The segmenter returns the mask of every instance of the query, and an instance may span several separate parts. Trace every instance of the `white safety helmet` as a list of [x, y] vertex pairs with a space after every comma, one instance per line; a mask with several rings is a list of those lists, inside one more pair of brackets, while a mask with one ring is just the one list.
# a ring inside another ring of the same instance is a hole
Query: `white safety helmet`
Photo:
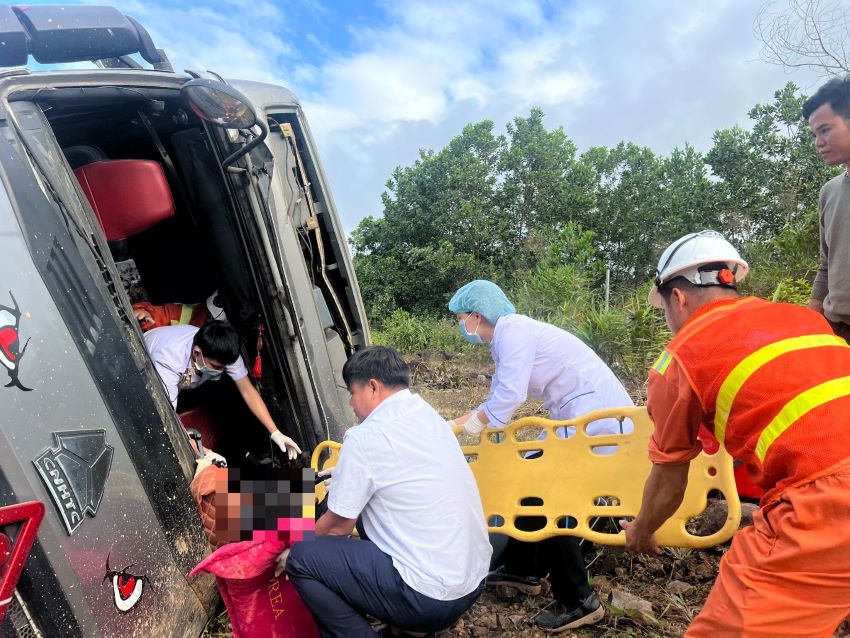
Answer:
[[[658, 290], [659, 286], [676, 277], [683, 277], [694, 284], [702, 286], [719, 285], [730, 285], [744, 279], [749, 269], [748, 264], [740, 256], [738, 252], [720, 233], [710, 230], [687, 234], [669, 245], [660, 258], [656, 272], [655, 284], [651, 289], [648, 300], [651, 305], [657, 308], [662, 308], [662, 298]], [[701, 266], [713, 263], [725, 263], [728, 267], [720, 270], [700, 270]]]
[[212, 320], [228, 321], [224, 310], [221, 306], [221, 303], [218, 291], [214, 291], [206, 300], [206, 306]]

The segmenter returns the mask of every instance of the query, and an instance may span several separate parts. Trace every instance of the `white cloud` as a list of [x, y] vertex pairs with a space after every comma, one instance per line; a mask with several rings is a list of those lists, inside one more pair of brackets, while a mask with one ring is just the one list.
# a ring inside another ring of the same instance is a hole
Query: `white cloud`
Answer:
[[[343, 54], [312, 33], [295, 34], [299, 21], [290, 19], [293, 5], [267, 0], [225, 0], [202, 9], [129, 0], [121, 9], [143, 22], [180, 68], [212, 69], [227, 76], [285, 84], [300, 96], [317, 141], [345, 227], [350, 231], [363, 215], [380, 213], [380, 194], [394, 166], [413, 163], [420, 148], [440, 148], [467, 123], [490, 117], [498, 127], [537, 104], [543, 107], [550, 127], [562, 125], [582, 148], [631, 140], [664, 153], [688, 141], [707, 151], [714, 130], [745, 122], [748, 109], [757, 102], [765, 102], [790, 78], [780, 69], [760, 62], [751, 26], [759, 3], [724, 0], [645, 0], [641, 2], [581, 0], [560, 3], [547, 0], [382, 0], [376, 20], [349, 26], [351, 42]], [[306, 59], [294, 44], [297, 34], [324, 57], [320, 60]], [[300, 8], [326, 17], [333, 10], [312, 0], [300, 0]], [[817, 81], [812, 74], [799, 73], [792, 78], [809, 88]]]
[[124, 13], [133, 17], [145, 26], [158, 46], [164, 49], [178, 72], [184, 69], [211, 70], [223, 76], [285, 84], [288, 79], [280, 60], [298, 59], [298, 54], [285, 37], [287, 25], [283, 11], [275, 3], [268, 0], [224, 0], [208, 7], [201, 7], [178, 4], [160, 5], [139, 0], [125, 0], [120, 8]]

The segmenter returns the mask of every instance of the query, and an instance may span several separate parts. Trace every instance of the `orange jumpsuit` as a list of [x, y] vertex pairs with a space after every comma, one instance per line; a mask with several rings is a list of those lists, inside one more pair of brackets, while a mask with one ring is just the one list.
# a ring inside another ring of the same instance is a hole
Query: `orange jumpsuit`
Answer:
[[153, 305], [148, 302], [139, 302], [132, 305], [133, 309], [140, 309], [149, 312], [154, 322], [140, 322], [140, 327], [145, 331], [159, 327], [182, 324], [189, 324], [200, 328], [209, 320], [210, 316], [205, 304], [186, 304], [172, 303], [160, 305]]
[[648, 449], [651, 461], [661, 464], [687, 463], [701, 451], [697, 430], [704, 424], [735, 458], [743, 462], [752, 481], [765, 491], [753, 525], [738, 532], [721, 562], [719, 575], [704, 607], [685, 634], [687, 638], [763, 637], [830, 637], [850, 610], [850, 345], [835, 336], [823, 316], [804, 308], [747, 297], [715, 301], [699, 309], [675, 336], [650, 372], [648, 408], [656, 427]]

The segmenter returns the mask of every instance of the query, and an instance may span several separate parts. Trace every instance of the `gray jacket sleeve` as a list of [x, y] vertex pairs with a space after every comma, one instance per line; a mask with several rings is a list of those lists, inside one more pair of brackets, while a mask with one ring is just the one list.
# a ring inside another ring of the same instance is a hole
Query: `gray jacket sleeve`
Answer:
[[823, 205], [824, 193], [822, 188], [819, 199], [820, 260], [813, 284], [812, 293], [811, 297], [816, 300], [823, 301], [827, 295], [828, 291], [828, 247], [825, 240], [825, 235]]

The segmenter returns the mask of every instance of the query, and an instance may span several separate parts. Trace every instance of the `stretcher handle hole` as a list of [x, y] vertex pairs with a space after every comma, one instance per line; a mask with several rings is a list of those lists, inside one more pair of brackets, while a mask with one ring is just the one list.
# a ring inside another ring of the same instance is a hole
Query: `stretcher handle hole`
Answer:
[[531, 450], [520, 451], [517, 453], [520, 458], [524, 460], [533, 460], [541, 458], [545, 452], [541, 449], [535, 449]]
[[525, 497], [520, 500], [520, 506], [543, 506], [544, 502], [542, 498], [538, 497]]
[[566, 515], [559, 517], [556, 521], [556, 526], [559, 528], [574, 529], [578, 526], [578, 522], [576, 518], [572, 516]]
[[517, 529], [522, 531], [531, 532], [542, 530], [547, 526], [548, 520], [545, 516], [516, 516], [514, 519], [514, 524]]
[[545, 440], [547, 437], [547, 433], [546, 429], [539, 426], [524, 426], [517, 429], [513, 432], [513, 440], [516, 442], [523, 442], [535, 440]]
[[490, 442], [494, 444], [498, 444], [504, 441], [507, 438], [503, 432], [492, 432], [487, 435]]
[[504, 526], [505, 522], [504, 516], [497, 515], [493, 515], [488, 519], [487, 523], [489, 527], [499, 528]]
[[709, 466], [707, 469], [707, 473], [708, 475], [713, 477], [717, 475], [717, 469], [713, 466]]
[[604, 496], [600, 496], [596, 497], [593, 501], [593, 505], [600, 507], [615, 507], [621, 504], [619, 499], [615, 496], [609, 495]]
[[591, 450], [593, 454], [601, 456], [609, 456], [616, 453], [619, 449], [620, 445], [605, 445], [603, 446], [592, 446]]

